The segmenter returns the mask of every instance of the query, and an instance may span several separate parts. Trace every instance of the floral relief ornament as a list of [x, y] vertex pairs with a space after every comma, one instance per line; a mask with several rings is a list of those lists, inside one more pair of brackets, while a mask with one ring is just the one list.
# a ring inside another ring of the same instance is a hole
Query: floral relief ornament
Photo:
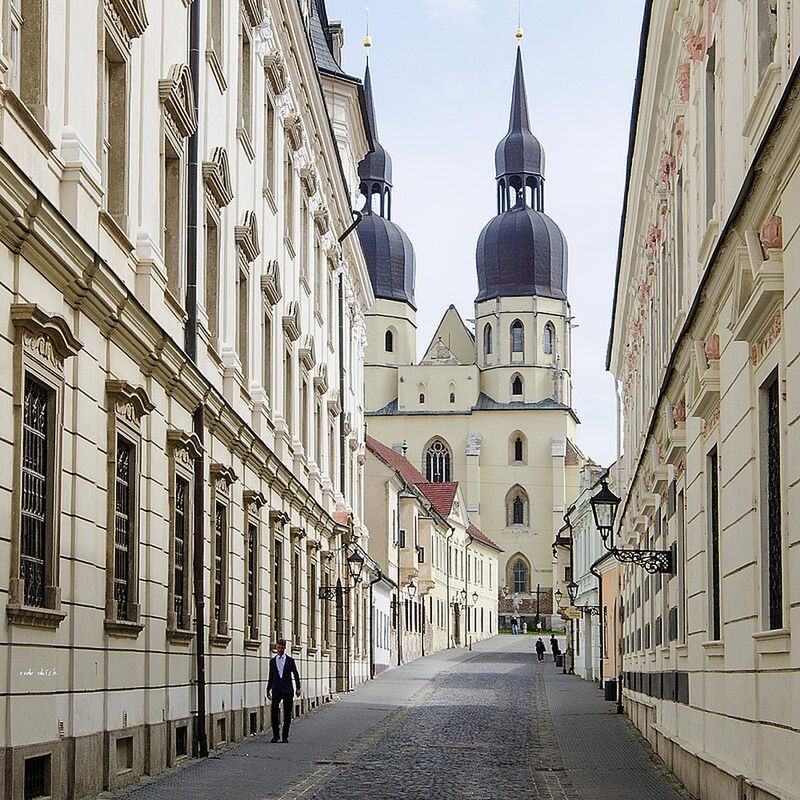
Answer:
[[705, 342], [704, 351], [706, 356], [709, 361], [718, 361], [720, 357], [720, 340], [718, 334], [714, 334]]
[[681, 102], [688, 102], [690, 91], [690, 82], [691, 70], [689, 62], [684, 62], [678, 65], [676, 83], [678, 93], [678, 97]]
[[767, 220], [762, 226], [758, 236], [765, 251], [782, 249], [783, 245], [782, 236], [782, 218], [776, 215]]

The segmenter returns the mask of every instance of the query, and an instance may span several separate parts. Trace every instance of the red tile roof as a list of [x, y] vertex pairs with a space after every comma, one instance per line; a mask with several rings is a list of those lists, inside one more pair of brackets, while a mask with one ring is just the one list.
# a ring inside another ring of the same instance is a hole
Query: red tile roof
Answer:
[[503, 552], [502, 548], [497, 545], [494, 541], [480, 531], [474, 524], [470, 524], [466, 532], [477, 541], [499, 552]]
[[389, 467], [398, 473], [409, 484], [414, 485], [427, 482], [425, 477], [403, 456], [390, 447], [368, 435], [366, 435], [366, 446], [377, 458], [385, 463]]
[[437, 512], [446, 518], [450, 515], [453, 503], [458, 487], [458, 483], [429, 483], [425, 481], [417, 486], [426, 497]]

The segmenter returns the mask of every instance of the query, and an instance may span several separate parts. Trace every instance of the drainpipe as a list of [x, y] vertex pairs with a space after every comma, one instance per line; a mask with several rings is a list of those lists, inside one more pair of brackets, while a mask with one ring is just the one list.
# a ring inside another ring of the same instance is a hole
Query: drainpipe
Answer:
[[369, 582], [369, 598], [370, 618], [369, 622], [370, 630], [370, 678], [375, 678], [375, 654], [374, 631], [374, 620], [373, 595], [373, 586], [384, 578], [380, 569], [378, 569], [375, 578]]
[[[194, 463], [193, 510], [193, 579], [195, 614], [196, 682], [196, 703], [197, 713], [194, 729], [194, 752], [199, 757], [209, 756], [207, 734], [205, 655], [205, 612], [204, 569], [205, 521], [204, 506], [205, 484], [205, 447]], [[204, 406], [200, 404], [193, 416], [193, 431], [204, 443]]]
[[598, 636], [599, 644], [598, 648], [599, 656], [599, 669], [598, 673], [599, 685], [602, 690], [603, 686], [603, 665], [604, 661], [603, 640], [604, 629], [603, 622], [603, 600], [602, 579], [601, 575], [596, 569], [606, 556], [604, 554], [590, 566], [590, 571], [598, 580]]
[[[186, 353], [191, 361], [197, 363], [197, 280], [198, 160], [200, 121], [199, 97], [200, 93], [200, 3], [192, 3], [189, 13], [189, 66], [194, 92], [194, 110], [198, 125], [188, 141], [187, 166], [187, 241], [186, 260], [187, 280], [185, 302], [187, 317], [184, 345]], [[197, 757], [208, 757], [206, 698], [205, 651], [204, 533], [205, 529], [204, 501], [205, 495], [205, 458], [202, 454], [194, 463], [193, 512], [193, 588], [195, 612], [196, 700], [197, 713], [194, 728], [194, 752]], [[193, 414], [193, 431], [203, 443], [204, 439], [204, 407], [201, 403]]]

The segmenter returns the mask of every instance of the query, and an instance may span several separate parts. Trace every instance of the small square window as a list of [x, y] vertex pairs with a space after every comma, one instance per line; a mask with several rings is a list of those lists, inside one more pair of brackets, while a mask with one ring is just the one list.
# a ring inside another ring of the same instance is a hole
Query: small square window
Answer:
[[188, 725], [181, 725], [176, 727], [175, 732], [175, 754], [177, 758], [187, 757], [188, 753]]
[[24, 800], [31, 800], [35, 798], [46, 797], [51, 794], [51, 755], [47, 754], [25, 759], [24, 768]]

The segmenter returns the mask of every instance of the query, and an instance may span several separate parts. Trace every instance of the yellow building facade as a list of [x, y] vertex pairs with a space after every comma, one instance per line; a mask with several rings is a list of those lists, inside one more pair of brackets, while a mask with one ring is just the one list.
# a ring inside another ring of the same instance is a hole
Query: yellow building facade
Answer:
[[[571, 314], [567, 294], [567, 247], [562, 232], [544, 212], [544, 153], [530, 130], [521, 49], [517, 54], [509, 129], [496, 151], [498, 214], [480, 234], [477, 251], [479, 294], [476, 301], [474, 329], [466, 324], [452, 305], [445, 313], [421, 360], [417, 360], [416, 300], [414, 296], [415, 256], [408, 238], [391, 219], [391, 160], [381, 147], [378, 159], [372, 153], [360, 166], [362, 193], [369, 199], [359, 231], [377, 301], [367, 315], [367, 347], [365, 359], [367, 424], [369, 434], [392, 447], [401, 447], [410, 462], [432, 483], [459, 482], [469, 519], [502, 548], [497, 592], [501, 595], [501, 617], [507, 626], [513, 613], [532, 624], [538, 612], [546, 626], [552, 612], [552, 541], [562, 523], [567, 504], [577, 493], [580, 468], [584, 460], [575, 443], [578, 420], [572, 408], [571, 365]], [[369, 74], [367, 92], [373, 136], [377, 137]]]

